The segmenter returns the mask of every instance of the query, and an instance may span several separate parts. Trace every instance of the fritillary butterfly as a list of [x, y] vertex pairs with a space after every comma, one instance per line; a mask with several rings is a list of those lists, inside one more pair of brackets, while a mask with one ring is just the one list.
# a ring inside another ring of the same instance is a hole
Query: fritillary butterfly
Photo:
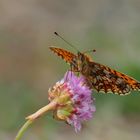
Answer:
[[71, 65], [72, 69], [72, 71], [76, 72], [80, 72], [83, 76], [84, 75], [87, 81], [87, 82], [92, 89], [96, 89], [98, 92], [113, 93], [121, 95], [125, 95], [129, 93], [133, 90], [140, 90], [140, 82], [122, 73], [112, 69], [108, 67], [101, 64], [95, 62], [90, 59], [86, 54], [79, 52], [76, 55], [66, 50], [59, 48], [54, 47], [50, 47], [51, 50]]

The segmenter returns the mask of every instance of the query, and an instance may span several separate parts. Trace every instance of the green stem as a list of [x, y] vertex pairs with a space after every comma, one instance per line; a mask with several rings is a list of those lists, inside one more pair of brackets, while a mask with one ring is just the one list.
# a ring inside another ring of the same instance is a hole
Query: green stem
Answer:
[[43, 107], [34, 113], [30, 115], [27, 117], [26, 118], [27, 120], [25, 124], [21, 127], [16, 136], [15, 140], [20, 140], [26, 130], [30, 125], [31, 124], [38, 118], [42, 116], [44, 114], [50, 110], [54, 110], [58, 103], [60, 104], [64, 102], [66, 100], [68, 100], [66, 99], [70, 97], [68, 95], [64, 95], [60, 97], [55, 99], [52, 101], [47, 105]]
[[31, 125], [33, 121], [31, 120], [27, 120], [29, 121], [25, 121], [27, 122], [21, 127], [16, 136], [15, 140], [20, 140], [27, 128]]

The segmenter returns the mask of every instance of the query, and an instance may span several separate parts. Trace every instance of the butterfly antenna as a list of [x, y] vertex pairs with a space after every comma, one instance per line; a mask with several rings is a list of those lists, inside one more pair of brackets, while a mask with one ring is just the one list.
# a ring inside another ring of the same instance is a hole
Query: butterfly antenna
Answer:
[[93, 52], [93, 53], [97, 51], [94, 49], [92, 50], [91, 50], [83, 52], [84, 53], [89, 53]]
[[56, 32], [53, 33], [60, 38], [66, 43], [70, 46], [75, 49], [79, 52], [79, 50], [73, 45], [66, 40], [60, 35]]

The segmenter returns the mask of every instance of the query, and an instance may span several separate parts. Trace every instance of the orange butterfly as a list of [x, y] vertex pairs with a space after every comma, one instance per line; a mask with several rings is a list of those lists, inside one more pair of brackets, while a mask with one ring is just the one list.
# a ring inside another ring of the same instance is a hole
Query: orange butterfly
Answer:
[[72, 71], [76, 72], [80, 72], [83, 76], [84, 75], [87, 81], [87, 82], [92, 89], [96, 89], [98, 92], [102, 91], [106, 93], [110, 92], [121, 95], [125, 95], [129, 93], [133, 90], [140, 90], [140, 82], [124, 74], [110, 68], [101, 64], [94, 62], [86, 55], [84, 53], [78, 52], [77, 55], [74, 54], [70, 52], [60, 48], [50, 47], [51, 50], [63, 59], [72, 66]]

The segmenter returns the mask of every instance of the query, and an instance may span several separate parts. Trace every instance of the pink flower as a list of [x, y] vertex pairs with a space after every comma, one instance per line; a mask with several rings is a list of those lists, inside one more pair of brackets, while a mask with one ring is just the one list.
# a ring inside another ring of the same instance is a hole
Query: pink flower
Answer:
[[78, 76], [73, 73], [73, 72], [70, 71], [66, 73], [63, 79], [55, 84], [55, 86], [49, 90], [49, 98], [50, 102], [54, 100], [59, 98], [58, 102], [55, 108], [54, 115], [57, 119], [65, 121], [69, 124], [73, 126], [74, 126], [76, 132], [80, 131], [81, 129], [81, 125], [83, 121], [86, 121], [92, 118], [95, 111], [96, 110], [94, 104], [93, 106], [92, 92], [90, 88], [86, 85], [86, 82], [84, 76]]

